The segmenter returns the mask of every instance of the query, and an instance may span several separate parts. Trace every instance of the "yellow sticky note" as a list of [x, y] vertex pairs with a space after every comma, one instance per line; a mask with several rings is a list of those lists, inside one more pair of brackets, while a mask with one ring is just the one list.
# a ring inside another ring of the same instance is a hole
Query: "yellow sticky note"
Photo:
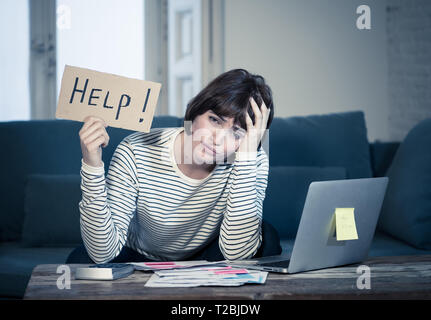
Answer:
[[355, 221], [354, 212], [354, 208], [335, 208], [336, 231], [336, 237], [337, 241], [348, 240], [354, 240], [358, 239], [358, 236]]

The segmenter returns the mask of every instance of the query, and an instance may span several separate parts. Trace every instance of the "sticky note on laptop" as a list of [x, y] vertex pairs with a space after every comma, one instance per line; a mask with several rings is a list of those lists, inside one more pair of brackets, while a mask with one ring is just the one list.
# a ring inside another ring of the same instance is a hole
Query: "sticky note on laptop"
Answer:
[[336, 237], [337, 241], [350, 240], [354, 240], [358, 239], [358, 236], [355, 221], [354, 212], [354, 208], [335, 208], [336, 231]]

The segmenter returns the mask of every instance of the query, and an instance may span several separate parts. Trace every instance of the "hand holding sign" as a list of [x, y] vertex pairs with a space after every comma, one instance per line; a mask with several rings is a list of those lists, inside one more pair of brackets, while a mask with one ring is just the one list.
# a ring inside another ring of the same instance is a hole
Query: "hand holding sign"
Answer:
[[106, 73], [99, 72], [87, 69], [74, 67], [66, 65], [63, 75], [60, 94], [56, 114], [57, 118], [82, 121], [88, 116], [95, 116], [103, 120], [107, 125], [136, 131], [149, 132], [150, 130], [159, 93], [160, 92], [161, 84], [153, 82], [128, 78]]
[[84, 119], [85, 123], [79, 132], [83, 161], [90, 166], [97, 167], [103, 167], [102, 152], [101, 147], [106, 147], [109, 142], [109, 136], [106, 131], [107, 126], [103, 119], [93, 116], [89, 116]]

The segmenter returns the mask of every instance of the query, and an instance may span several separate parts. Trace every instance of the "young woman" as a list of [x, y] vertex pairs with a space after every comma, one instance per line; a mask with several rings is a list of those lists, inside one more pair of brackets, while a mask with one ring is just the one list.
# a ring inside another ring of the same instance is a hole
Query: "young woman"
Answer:
[[82, 199], [79, 204], [81, 216], [81, 232], [84, 244], [73, 251], [69, 257], [67, 263], [93, 263], [143, 261], [159, 261], [205, 259], [210, 261], [244, 259], [281, 253], [278, 235], [274, 228], [262, 220], [262, 206], [266, 191], [269, 164], [267, 155], [261, 146], [262, 139], [272, 120], [274, 112], [271, 90], [261, 76], [253, 75], [240, 68], [220, 75], [199, 93], [188, 105], [184, 119], [184, 128], [154, 128], [148, 133], [136, 132], [123, 139], [114, 152], [106, 178], [102, 158], [102, 148], [108, 146], [109, 140], [104, 121], [96, 117], [87, 117], [79, 133], [82, 151], [81, 183]]

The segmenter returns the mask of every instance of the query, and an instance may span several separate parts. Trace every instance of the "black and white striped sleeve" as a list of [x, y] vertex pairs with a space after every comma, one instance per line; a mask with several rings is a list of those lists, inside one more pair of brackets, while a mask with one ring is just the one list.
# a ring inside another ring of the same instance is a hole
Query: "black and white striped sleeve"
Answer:
[[134, 154], [132, 148], [126, 139], [124, 139], [117, 147], [112, 157], [109, 169], [105, 179], [104, 166], [97, 168], [89, 166], [82, 160], [81, 173], [81, 183], [82, 199], [79, 204], [81, 232], [84, 244], [91, 259], [97, 263], [105, 263], [116, 257], [126, 243], [129, 224], [135, 213], [138, 193], [138, 183], [136, 163]]
[[227, 206], [220, 229], [219, 244], [220, 249], [224, 256], [228, 260], [247, 259], [253, 257], [258, 250], [262, 242], [262, 236], [261, 231], [263, 204], [266, 190], [269, 168], [269, 162], [266, 154], [262, 149], [253, 157], [236, 157], [232, 171], [232, 182], [227, 201]]

